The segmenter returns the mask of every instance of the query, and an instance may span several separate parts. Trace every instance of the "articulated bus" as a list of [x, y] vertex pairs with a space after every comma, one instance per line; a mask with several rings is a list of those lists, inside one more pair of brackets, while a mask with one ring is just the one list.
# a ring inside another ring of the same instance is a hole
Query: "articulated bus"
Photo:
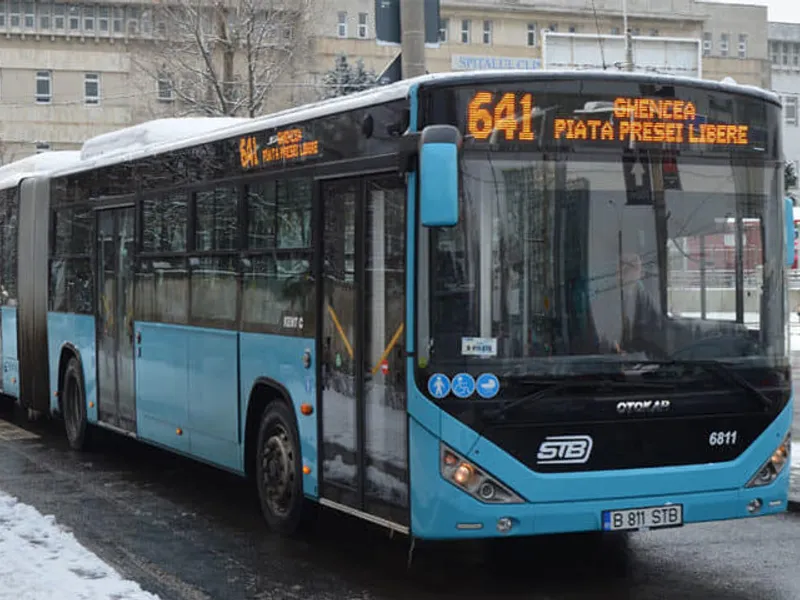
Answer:
[[[458, 539], [600, 531], [627, 531], [780, 513], [787, 507], [792, 409], [785, 273], [792, 260], [791, 203], [784, 202], [779, 100], [769, 92], [731, 84], [643, 74], [510, 71], [430, 75], [149, 146], [90, 152], [77, 164], [21, 181], [20, 243], [18, 324], [23, 407], [63, 418], [70, 445], [81, 450], [99, 426], [254, 479], [267, 524], [280, 533], [291, 534], [319, 504], [421, 539]], [[697, 288], [717, 266], [705, 248], [726, 246], [718, 259], [733, 275]]]

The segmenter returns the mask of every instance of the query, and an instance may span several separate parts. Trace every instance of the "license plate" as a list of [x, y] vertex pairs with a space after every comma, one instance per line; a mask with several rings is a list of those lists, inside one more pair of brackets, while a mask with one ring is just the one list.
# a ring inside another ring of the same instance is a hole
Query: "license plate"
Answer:
[[603, 531], [609, 531], [651, 529], [683, 526], [683, 509], [682, 505], [667, 505], [663, 506], [649, 507], [621, 510], [602, 511]]

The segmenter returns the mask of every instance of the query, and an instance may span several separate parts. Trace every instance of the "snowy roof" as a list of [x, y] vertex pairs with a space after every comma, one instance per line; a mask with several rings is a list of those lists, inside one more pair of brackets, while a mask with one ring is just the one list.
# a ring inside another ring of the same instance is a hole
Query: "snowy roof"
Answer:
[[188, 117], [184, 118], [167, 118], [154, 120], [96, 136], [84, 142], [81, 151], [81, 160], [88, 160], [133, 152], [137, 150], [183, 139], [197, 136], [247, 121], [243, 118], [222, 117], [218, 118]]
[[[772, 92], [753, 86], [700, 79], [682, 76], [597, 70], [567, 71], [484, 70], [435, 73], [409, 79], [341, 97], [295, 107], [261, 117], [240, 119], [220, 118], [218, 127], [212, 118], [161, 119], [95, 138], [84, 143], [84, 156], [80, 166], [61, 170], [53, 175], [61, 175], [145, 157], [211, 142], [293, 124], [408, 97], [410, 90], [416, 86], [432, 86], [502, 82], [511, 80], [532, 81], [587, 79], [617, 81], [627, 79], [639, 82], [695, 86], [699, 88], [752, 96], [781, 105], [778, 96]], [[103, 140], [124, 139], [114, 135], [138, 128], [142, 131], [152, 132], [152, 139], [159, 141], [149, 145], [143, 142], [126, 146], [117, 143], [113, 152], [91, 152], [92, 145], [102, 146]], [[223, 121], [229, 121], [229, 127]]]
[[16, 186], [22, 179], [39, 173], [61, 169], [72, 166], [80, 161], [80, 151], [46, 151], [0, 166], [0, 189], [5, 189]]

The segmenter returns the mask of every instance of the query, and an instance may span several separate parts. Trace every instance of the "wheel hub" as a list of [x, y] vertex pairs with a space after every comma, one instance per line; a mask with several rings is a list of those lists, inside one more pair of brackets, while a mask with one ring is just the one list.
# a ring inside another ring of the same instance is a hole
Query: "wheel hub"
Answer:
[[284, 429], [278, 427], [267, 440], [264, 446], [262, 458], [262, 468], [267, 502], [271, 510], [276, 514], [284, 514], [291, 505], [294, 480], [294, 450], [288, 435]]

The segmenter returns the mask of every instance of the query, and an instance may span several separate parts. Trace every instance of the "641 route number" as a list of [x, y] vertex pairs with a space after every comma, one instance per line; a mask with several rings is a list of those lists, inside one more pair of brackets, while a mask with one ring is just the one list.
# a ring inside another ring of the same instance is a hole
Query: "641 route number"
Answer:
[[737, 431], [722, 431], [710, 433], [708, 442], [710, 446], [731, 446], [736, 444], [737, 438]]

